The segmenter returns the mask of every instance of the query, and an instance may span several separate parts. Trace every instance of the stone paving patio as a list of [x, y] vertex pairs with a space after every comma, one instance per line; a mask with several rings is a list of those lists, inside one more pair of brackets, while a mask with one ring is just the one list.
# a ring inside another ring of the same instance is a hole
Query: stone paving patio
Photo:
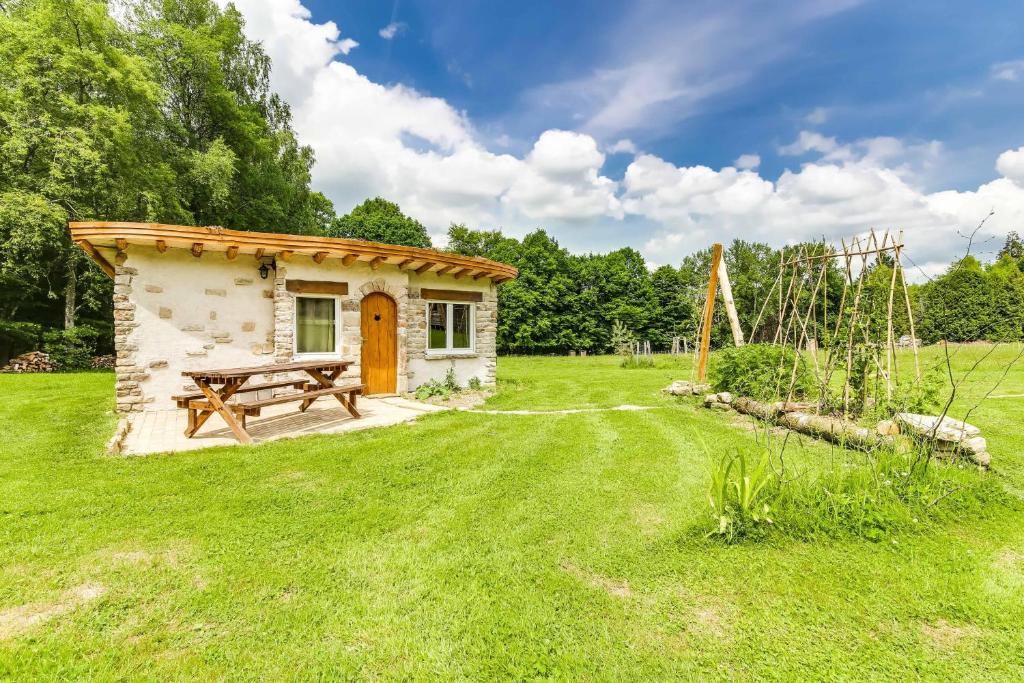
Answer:
[[[257, 443], [317, 433], [339, 433], [392, 425], [414, 420], [426, 413], [448, 410], [448, 408], [398, 397], [360, 398], [358, 406], [363, 418], [355, 420], [335, 402], [319, 401], [302, 414], [293, 403], [266, 408], [260, 417], [247, 419], [246, 429]], [[218, 416], [213, 416], [192, 439], [184, 435], [187, 423], [186, 410], [166, 410], [136, 413], [129, 416], [130, 427], [120, 444], [121, 455], [135, 455], [192, 450], [215, 446], [239, 445], [230, 430]]]

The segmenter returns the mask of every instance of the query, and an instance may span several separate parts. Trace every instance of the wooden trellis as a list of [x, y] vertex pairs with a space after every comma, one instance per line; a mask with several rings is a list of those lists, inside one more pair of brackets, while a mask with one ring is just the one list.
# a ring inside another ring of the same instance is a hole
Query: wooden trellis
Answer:
[[[754, 338], [769, 306], [777, 302], [777, 325], [772, 339], [774, 343], [784, 346], [792, 345], [797, 353], [792, 370], [790, 385], [780, 396], [792, 399], [800, 354], [809, 351], [817, 378], [824, 390], [828, 387], [833, 371], [841, 365], [845, 371], [842, 391], [843, 411], [848, 413], [851, 402], [851, 375], [854, 369], [855, 349], [868, 349], [877, 375], [884, 379], [887, 396], [891, 398], [897, 371], [893, 317], [898, 291], [908, 319], [916, 376], [920, 380], [920, 366], [912, 307], [901, 258], [903, 248], [902, 233], [878, 232], [872, 229], [867, 234], [841, 241], [841, 249], [822, 243], [800, 246], [796, 253], [780, 257], [779, 272], [751, 329], [750, 338]], [[887, 291], [884, 330], [871, 329], [867, 313], [862, 306], [866, 278], [873, 268], [883, 263], [883, 259], [891, 259], [892, 272]], [[836, 309], [829, 311], [828, 282], [832, 270], [843, 276], [843, 288]], [[824, 343], [826, 350], [824, 359], [819, 359], [818, 348], [820, 342]], [[884, 335], [884, 355], [879, 352]]]

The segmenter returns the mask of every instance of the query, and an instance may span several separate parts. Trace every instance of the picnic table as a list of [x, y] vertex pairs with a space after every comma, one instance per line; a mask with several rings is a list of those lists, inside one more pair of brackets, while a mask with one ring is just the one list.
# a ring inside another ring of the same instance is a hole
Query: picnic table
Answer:
[[[188, 425], [184, 434], [191, 438], [213, 414], [219, 414], [241, 443], [249, 444], [254, 441], [245, 428], [245, 416], [258, 416], [262, 408], [294, 401], [300, 403], [300, 411], [304, 411], [320, 397], [333, 395], [354, 419], [362, 417], [356, 407], [356, 397], [365, 389], [365, 384], [351, 383], [342, 385], [336, 384], [337, 379], [354, 362], [347, 360], [286, 363], [238, 368], [186, 371], [182, 375], [191, 378], [200, 392], [174, 396], [177, 406], [188, 410]], [[241, 402], [228, 402], [236, 394], [291, 387], [298, 392], [260, 400]], [[273, 375], [303, 372], [312, 380], [291, 378], [259, 384], [247, 384], [248, 380], [257, 375]]]

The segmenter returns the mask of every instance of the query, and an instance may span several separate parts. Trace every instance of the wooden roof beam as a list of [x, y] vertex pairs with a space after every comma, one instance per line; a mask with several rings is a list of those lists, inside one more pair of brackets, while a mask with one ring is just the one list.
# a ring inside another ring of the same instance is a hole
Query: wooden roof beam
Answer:
[[409, 265], [415, 261], [415, 258], [407, 258], [397, 264], [398, 268], [402, 270], [407, 270]]
[[456, 266], [450, 265], [446, 265], [435, 271], [435, 275], [443, 275], [451, 270]]
[[260, 261], [263, 257], [265, 252], [265, 248], [257, 248], [254, 253], [254, 256], [255, 260]]
[[288, 262], [291, 258], [294, 252], [291, 250], [283, 250], [278, 253], [278, 257], [280, 257], [283, 261]]
[[314, 253], [312, 257], [315, 263], [320, 264], [325, 260], [329, 253], [325, 251], [319, 251]]
[[459, 279], [464, 276], [468, 275], [474, 270], [471, 268], [462, 268], [452, 275], [455, 279]]
[[202, 255], [204, 247], [204, 242], [194, 242], [191, 247], [191, 252], [194, 257], [198, 258]]
[[381, 264], [385, 262], [387, 257], [383, 256], [377, 256], [372, 259], [369, 263], [372, 270], [377, 270]]
[[114, 240], [116, 245], [119, 251], [126, 251], [128, 247], [128, 243], [126, 239], [118, 238]]
[[232, 245], [227, 248], [226, 253], [226, 257], [229, 261], [235, 259], [238, 253], [239, 249], [238, 245]]
[[414, 270], [418, 274], [423, 274], [430, 270], [436, 263], [428, 261], [419, 267]]
[[155, 243], [156, 248], [159, 253], [165, 253], [168, 247], [166, 241], [162, 240], [156, 240]]
[[483, 271], [473, 275], [473, 280], [475, 281], [484, 278], [491, 277], [489, 273]]
[[345, 254], [342, 258], [342, 262], [344, 266], [349, 266], [358, 259], [358, 255], [349, 253], [350, 254]]
[[82, 240], [77, 243], [100, 267], [107, 276], [113, 279], [115, 274], [114, 267], [106, 259], [91, 243], [86, 240]]

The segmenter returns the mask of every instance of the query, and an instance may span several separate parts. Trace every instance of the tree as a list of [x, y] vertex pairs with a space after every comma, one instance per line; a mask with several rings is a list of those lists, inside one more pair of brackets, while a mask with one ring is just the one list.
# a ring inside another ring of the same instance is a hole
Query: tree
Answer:
[[379, 197], [365, 201], [350, 212], [334, 221], [327, 232], [328, 236], [365, 240], [390, 244], [429, 248], [432, 244], [425, 228], [420, 222], [403, 214], [398, 205]]
[[63, 297], [63, 325], [69, 328], [75, 326], [81, 288], [101, 280], [80, 281], [91, 265], [70, 242], [65, 222], [70, 219], [156, 217], [147, 209], [155, 204], [165, 209], [164, 215], [180, 215], [180, 206], [173, 191], [173, 175], [159, 161], [159, 139], [151, 133], [159, 125], [159, 92], [144, 61], [131, 52], [128, 34], [108, 15], [106, 3], [90, 0], [22, 0], [0, 15], [0, 213], [13, 218], [0, 228], [0, 273], [25, 283], [24, 294], [44, 293], [47, 298]]
[[998, 254], [998, 259], [1008, 255], [1013, 260], [1020, 262], [1024, 259], [1024, 239], [1021, 238], [1017, 231], [1010, 231], [1007, 235], [1004, 245]]

